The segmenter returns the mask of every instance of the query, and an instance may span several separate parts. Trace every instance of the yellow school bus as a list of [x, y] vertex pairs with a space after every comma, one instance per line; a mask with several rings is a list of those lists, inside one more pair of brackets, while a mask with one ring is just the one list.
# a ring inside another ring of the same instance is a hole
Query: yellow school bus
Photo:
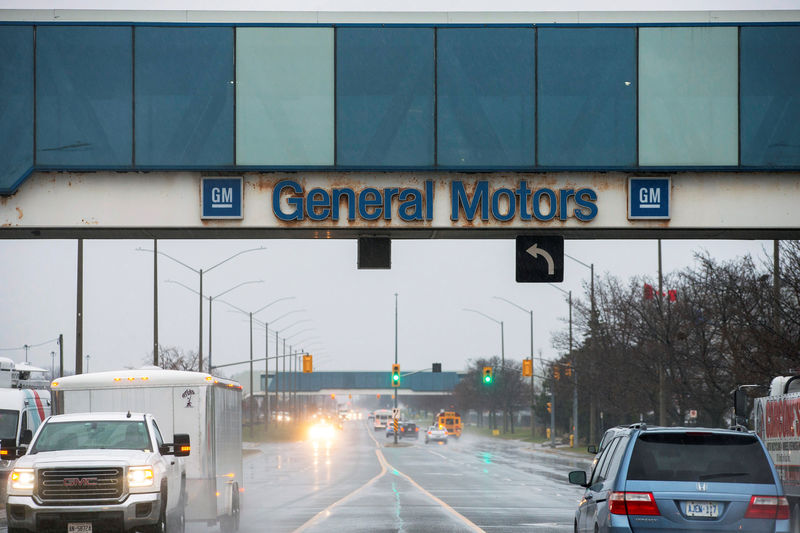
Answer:
[[438, 427], [443, 428], [447, 431], [448, 436], [452, 436], [457, 438], [461, 436], [462, 426], [461, 416], [457, 412], [451, 411], [440, 411], [434, 418], [433, 424]]

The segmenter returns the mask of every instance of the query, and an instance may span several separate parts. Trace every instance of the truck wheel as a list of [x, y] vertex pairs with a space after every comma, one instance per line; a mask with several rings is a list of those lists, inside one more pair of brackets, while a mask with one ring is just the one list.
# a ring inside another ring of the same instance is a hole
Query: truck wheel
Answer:
[[[162, 489], [161, 497], [162, 501], [160, 514], [159, 515], [159, 519], [157, 523], [146, 528], [143, 530], [147, 533], [167, 533], [168, 529], [166, 508], [167, 504], [167, 495], [166, 491]], [[169, 529], [170, 533], [172, 531], [170, 527]]]
[[171, 520], [167, 529], [168, 533], [185, 533], [185, 502], [182, 496], [178, 504], [178, 508], [174, 511]]

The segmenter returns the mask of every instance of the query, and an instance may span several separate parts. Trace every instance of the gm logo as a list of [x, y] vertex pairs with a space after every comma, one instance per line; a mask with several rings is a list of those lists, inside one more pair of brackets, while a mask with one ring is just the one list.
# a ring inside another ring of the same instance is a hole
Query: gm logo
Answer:
[[242, 207], [243, 203], [243, 179], [239, 177], [203, 177], [201, 187], [201, 201], [202, 219], [243, 219]]
[[628, 218], [632, 220], [651, 219], [670, 219], [671, 178], [635, 178], [631, 177], [628, 183]]

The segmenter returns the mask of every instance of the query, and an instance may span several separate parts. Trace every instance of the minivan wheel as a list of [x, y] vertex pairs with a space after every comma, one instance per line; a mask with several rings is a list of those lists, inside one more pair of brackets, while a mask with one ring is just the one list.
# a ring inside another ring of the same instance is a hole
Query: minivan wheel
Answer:
[[790, 529], [791, 533], [800, 533], [800, 503], [795, 503], [791, 510], [791, 514], [790, 516], [791, 520], [790, 525]]

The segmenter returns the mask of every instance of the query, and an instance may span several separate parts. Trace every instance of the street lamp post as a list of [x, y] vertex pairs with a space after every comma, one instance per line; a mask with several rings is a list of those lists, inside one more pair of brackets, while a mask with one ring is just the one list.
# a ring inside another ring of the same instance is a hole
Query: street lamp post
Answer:
[[[208, 363], [209, 373], [212, 373], [212, 354], [213, 350], [212, 339], [212, 306], [214, 299], [218, 298], [240, 287], [251, 284], [263, 283], [263, 280], [252, 280], [250, 281], [242, 282], [214, 296], [207, 296], [209, 308], [209, 334], [208, 357]], [[252, 322], [251, 324], [251, 340], [252, 338]], [[252, 387], [251, 389], [251, 396], [252, 394]], [[252, 321], [252, 315], [251, 317], [251, 323]], [[251, 354], [252, 356], [252, 349]]]
[[[595, 328], [597, 324], [597, 318], [595, 298], [594, 269], [594, 263], [587, 264], [567, 254], [563, 254], [567, 257], [584, 267], [589, 269], [590, 273], [590, 298], [591, 310], [589, 326], [591, 340], [588, 365], [589, 366], [588, 375], [593, 375], [595, 364], [595, 357], [596, 353], [595, 346]], [[589, 443], [597, 441], [597, 417], [594, 390], [590, 388], [588, 391], [589, 397], [589, 430], [588, 439]]]
[[498, 320], [478, 310], [466, 308], [463, 308], [464, 311], [475, 313], [480, 315], [500, 325], [501, 339], [501, 386], [504, 405], [503, 414], [503, 433], [507, 432], [507, 427], [508, 423], [507, 416], [508, 412], [507, 399], [505, 394], [506, 386], [504, 346], [504, 325], [503, 321]]
[[[503, 297], [496, 296], [493, 298], [501, 300], [515, 307], [520, 310], [529, 314], [530, 318], [530, 351], [531, 365], [533, 365], [534, 355], [533, 311], [532, 309], [527, 309]], [[535, 393], [533, 372], [531, 372], [531, 430], [532, 438], [535, 438], [536, 434], [535, 425], [535, 416], [534, 412], [535, 406]]]
[[[204, 275], [225, 263], [243, 254], [256, 251], [267, 250], [264, 246], [241, 251], [205, 269], [201, 268], [197, 269], [161, 251], [154, 249], [136, 248], [137, 251], [149, 252], [163, 256], [199, 275], [199, 336], [199, 347], [198, 351], [199, 371], [203, 370], [203, 310], [203, 306], [202, 302], [203, 298], [203, 281]], [[154, 276], [154, 283], [157, 283], [157, 276]], [[154, 304], [154, 308], [157, 308], [157, 300]]]
[[552, 287], [560, 291], [568, 296], [569, 312], [569, 351], [572, 368], [571, 368], [574, 386], [573, 391], [573, 446], [577, 444], [579, 435], [578, 428], [578, 398], [577, 375], [577, 369], [574, 358], [573, 349], [573, 331], [572, 308], [572, 291], [567, 291], [553, 284], [548, 284]]

